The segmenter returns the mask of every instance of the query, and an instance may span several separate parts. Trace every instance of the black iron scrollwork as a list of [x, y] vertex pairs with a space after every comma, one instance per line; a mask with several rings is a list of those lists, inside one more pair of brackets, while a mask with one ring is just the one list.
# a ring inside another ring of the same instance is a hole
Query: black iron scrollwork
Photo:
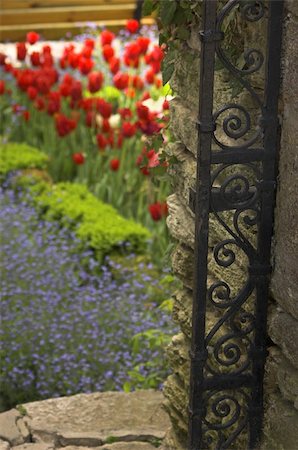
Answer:
[[[272, 195], [268, 196], [268, 190], [274, 186], [274, 163], [270, 161], [269, 154], [274, 159], [277, 147], [277, 111], [280, 64], [282, 0], [227, 0], [224, 5], [216, 0], [203, 0], [204, 30], [200, 33], [202, 38], [202, 67], [200, 85], [200, 101], [199, 123], [208, 125], [199, 127], [199, 145], [198, 150], [199, 172], [197, 183], [196, 204], [196, 276], [194, 290], [192, 347], [191, 359], [190, 408], [191, 412], [189, 430], [191, 450], [211, 449], [256, 448], [262, 428], [262, 381], [264, 366], [266, 335], [266, 305], [268, 294], [268, 275], [270, 271], [270, 234], [273, 208]], [[230, 52], [224, 34], [229, 19], [232, 15], [237, 18], [238, 28], [241, 22], [251, 30], [259, 22], [263, 25], [257, 29], [264, 31], [264, 37], [260, 41], [260, 48], [243, 40], [235, 55]], [[215, 58], [242, 90], [223, 104], [209, 105], [213, 101]], [[217, 230], [208, 241], [206, 237], [213, 230]], [[267, 37], [267, 48], [261, 47]], [[251, 101], [243, 103], [243, 97]], [[270, 196], [270, 205], [265, 204]]]
[[206, 399], [206, 409], [210, 410], [210, 416], [208, 420], [204, 420], [203, 427], [203, 440], [204, 444], [202, 448], [230, 449], [230, 444], [234, 442], [247, 425], [247, 413], [243, 407], [244, 403], [250, 400], [248, 394], [242, 390], [237, 392], [215, 391], [209, 394]]

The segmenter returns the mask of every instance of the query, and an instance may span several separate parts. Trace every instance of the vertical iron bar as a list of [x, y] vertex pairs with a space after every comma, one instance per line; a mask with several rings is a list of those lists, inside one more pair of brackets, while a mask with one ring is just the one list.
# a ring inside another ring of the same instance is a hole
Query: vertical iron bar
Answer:
[[215, 56], [215, 32], [217, 1], [203, 0], [203, 31], [201, 35], [202, 44], [201, 49], [200, 83], [199, 116], [199, 141], [197, 155], [197, 181], [195, 239], [195, 276], [192, 319], [192, 343], [190, 355], [191, 359], [190, 389], [189, 444], [191, 450], [200, 450], [202, 443], [202, 419], [204, 415], [203, 402], [203, 370], [207, 355], [205, 343], [205, 323], [207, 272], [208, 240], [209, 216], [210, 181], [210, 168], [212, 135], [214, 128], [212, 113], [213, 109], [214, 70]]
[[[263, 164], [263, 180], [264, 188], [261, 195], [261, 204], [260, 221], [258, 235], [259, 265], [270, 268], [271, 239], [273, 230], [273, 216], [275, 200], [275, 192], [277, 159], [279, 147], [278, 103], [280, 79], [280, 66], [282, 35], [283, 0], [269, 0], [269, 18], [267, 40], [267, 57], [265, 91], [265, 99], [263, 111], [264, 127], [264, 146], [265, 154]], [[266, 353], [267, 323], [267, 309], [269, 290], [269, 271], [265, 274], [256, 275], [256, 306], [255, 315], [256, 319], [255, 336], [255, 353], [253, 357], [253, 375], [256, 382], [252, 395], [252, 402], [250, 410], [250, 425], [249, 448], [255, 449], [261, 437], [263, 412], [263, 382]]]

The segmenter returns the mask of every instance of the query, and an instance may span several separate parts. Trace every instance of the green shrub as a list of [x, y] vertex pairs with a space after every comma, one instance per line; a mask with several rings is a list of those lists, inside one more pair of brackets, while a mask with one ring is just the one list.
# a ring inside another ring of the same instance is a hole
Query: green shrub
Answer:
[[0, 177], [6, 176], [10, 172], [15, 170], [26, 169], [46, 169], [48, 164], [49, 160], [48, 156], [43, 153], [39, 150], [26, 144], [21, 143], [17, 143], [9, 142], [11, 143], [1, 144], [0, 142]]
[[121, 217], [112, 206], [105, 204], [92, 195], [85, 186], [69, 182], [62, 182], [52, 186], [44, 183], [38, 183], [30, 188], [31, 193], [34, 193], [33, 200], [36, 207], [47, 220], [58, 220], [63, 225], [74, 229], [77, 235], [83, 243], [92, 247], [96, 252], [97, 257], [100, 259], [106, 254], [110, 254], [115, 250], [119, 252], [126, 244], [130, 245], [130, 250], [141, 252], [145, 250], [147, 241], [150, 237], [149, 231], [141, 225]]

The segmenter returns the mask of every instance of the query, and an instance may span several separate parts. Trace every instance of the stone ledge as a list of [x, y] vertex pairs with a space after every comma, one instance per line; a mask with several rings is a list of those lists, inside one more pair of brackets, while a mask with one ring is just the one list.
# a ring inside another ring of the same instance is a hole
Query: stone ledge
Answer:
[[[0, 414], [0, 427], [1, 433], [0, 450], [47, 450], [56, 449], [81, 450], [90, 448], [94, 449], [133, 450], [150, 450], [154, 448], [154, 444], [161, 443], [170, 424], [169, 419], [162, 406], [163, 395], [160, 391], [148, 390], [142, 390], [131, 393], [117, 392], [110, 392], [87, 394], [80, 394], [69, 397], [64, 397], [23, 404], [22, 408], [25, 412], [24, 416], [15, 409]], [[16, 425], [22, 420], [22, 428]]]

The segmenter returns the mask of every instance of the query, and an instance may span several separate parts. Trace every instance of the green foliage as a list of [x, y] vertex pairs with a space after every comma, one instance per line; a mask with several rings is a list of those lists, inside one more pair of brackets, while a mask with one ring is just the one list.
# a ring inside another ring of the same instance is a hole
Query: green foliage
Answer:
[[170, 336], [162, 332], [162, 330], [158, 329], [152, 329], [136, 334], [132, 339], [132, 350], [134, 354], [137, 354], [139, 351], [143, 341], [145, 340], [148, 344], [150, 349], [153, 349], [159, 347], [163, 347], [167, 344], [168, 344], [170, 340]]
[[[133, 367], [128, 373], [130, 379], [124, 383], [123, 388], [124, 392], [129, 392], [134, 389], [157, 389], [163, 379], [158, 366], [157, 361], [153, 359], [143, 364], [139, 364]], [[169, 344], [171, 337], [159, 329], [150, 329], [143, 332], [138, 333], [132, 337], [132, 351], [134, 355], [138, 354], [141, 348], [145, 346], [154, 352], [156, 350], [163, 348], [163, 349]], [[149, 369], [150, 376], [148, 373], [144, 372], [144, 369]]]
[[44, 184], [42, 185], [38, 184], [30, 188], [30, 192], [34, 194], [33, 198], [36, 206], [45, 218], [49, 220], [56, 220], [60, 221], [62, 225], [74, 228], [78, 237], [79, 237], [85, 245], [86, 243], [94, 249], [99, 260], [106, 254], [121, 250], [124, 244], [129, 244], [131, 249], [138, 252], [144, 251], [150, 235], [149, 231], [141, 225], [126, 219], [119, 215], [113, 207], [105, 204], [99, 200], [83, 185], [67, 182], [62, 182], [52, 186]]
[[26, 169], [46, 169], [49, 159], [46, 155], [39, 150], [26, 144], [9, 142], [10, 143], [2, 144], [0, 142], [0, 176], [5, 176], [10, 172], [15, 170]]
[[19, 405], [17, 405], [16, 408], [22, 416], [26, 416], [27, 415], [27, 411], [25, 407], [21, 404]]

